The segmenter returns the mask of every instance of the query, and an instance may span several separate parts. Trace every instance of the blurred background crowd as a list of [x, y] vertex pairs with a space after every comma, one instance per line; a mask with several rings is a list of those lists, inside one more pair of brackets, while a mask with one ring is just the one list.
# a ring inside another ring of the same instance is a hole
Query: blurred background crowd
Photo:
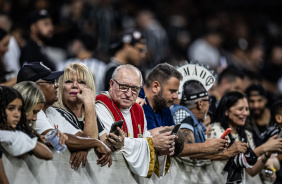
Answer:
[[[282, 2], [277, 0], [267, 1], [235, 1], [209, 0], [198, 1], [192, 0], [159, 1], [151, 0], [134, 1], [122, 0], [118, 1], [112, 0], [70, 0], [66, 1], [44, 0], [0, 0], [0, 27], [9, 32], [18, 46], [16, 53], [18, 57], [13, 66], [6, 66], [6, 72], [17, 73], [20, 67], [20, 49], [24, 47], [29, 38], [29, 14], [35, 10], [47, 9], [52, 17], [54, 26], [48, 39], [43, 39], [46, 45], [46, 53], [51, 59], [54, 67], [69, 58], [75, 57], [79, 49], [79, 45], [75, 40], [80, 33], [92, 36], [88, 40], [89, 49], [93, 52], [93, 56], [107, 64], [110, 60], [111, 54], [111, 44], [117, 41], [124, 30], [131, 28], [137, 28], [142, 31], [147, 39], [147, 49], [146, 58], [138, 64], [140, 68], [148, 70], [169, 57], [172, 65], [179, 65], [179, 61], [188, 60], [198, 60], [208, 65], [218, 73], [228, 66], [235, 66], [251, 77], [261, 81], [268, 92], [277, 95], [282, 94], [282, 72], [279, 72], [282, 67], [282, 43], [280, 11]], [[2, 77], [2, 82], [13, 78], [8, 76]]]
[[[54, 26], [47, 39], [43, 39], [46, 46], [46, 53], [50, 58], [53, 67], [57, 66], [62, 62], [77, 55], [80, 46], [75, 40], [81, 33], [89, 35], [89, 49], [93, 52], [93, 56], [107, 64], [110, 60], [111, 54], [111, 44], [117, 41], [124, 30], [131, 28], [137, 28], [143, 32], [147, 40], [147, 49], [146, 58], [138, 64], [140, 68], [148, 70], [169, 57], [172, 65], [179, 65], [179, 61], [188, 60], [198, 60], [206, 64], [219, 73], [227, 66], [235, 66], [251, 77], [262, 82], [267, 91], [278, 96], [282, 93], [282, 72], [279, 72], [282, 67], [282, 43], [280, 11], [282, 2], [277, 0], [267, 1], [235, 1], [209, 0], [198, 1], [192, 0], [159, 1], [151, 0], [134, 1], [122, 0], [70, 0], [66, 1], [44, 0], [0, 0], [0, 27], [9, 32], [18, 46], [17, 50], [18, 60], [14, 62], [14, 67], [6, 66], [6, 72], [16, 73], [23, 63], [20, 62], [20, 51], [26, 44], [29, 38], [29, 14], [35, 10], [48, 10], [52, 18]], [[13, 78], [8, 76], [2, 77], [2, 82]], [[5, 58], [0, 62], [8, 63]]]

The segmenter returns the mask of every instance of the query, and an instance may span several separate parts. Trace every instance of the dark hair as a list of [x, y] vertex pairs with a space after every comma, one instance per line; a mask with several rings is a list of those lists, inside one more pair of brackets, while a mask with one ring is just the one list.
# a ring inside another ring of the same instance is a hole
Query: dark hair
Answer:
[[97, 43], [97, 38], [94, 36], [90, 34], [84, 33], [82, 33], [78, 35], [77, 36], [75, 40], [77, 40], [81, 41], [82, 44], [85, 49], [92, 52], [96, 49]]
[[167, 63], [163, 63], [159, 64], [155, 67], [153, 69], [149, 74], [145, 82], [145, 86], [149, 88], [154, 81], [158, 81], [159, 82], [161, 86], [165, 84], [171, 77], [174, 77], [178, 79], [178, 80], [182, 80], [183, 77], [182, 76], [180, 72], [175, 68], [171, 65]]
[[271, 123], [274, 124], [276, 123], [275, 116], [278, 114], [282, 114], [282, 100], [279, 100], [277, 101], [272, 105], [271, 110]]
[[[34, 137], [33, 133], [31, 132], [33, 131], [29, 125], [28, 124], [25, 113], [24, 108], [24, 101], [20, 93], [16, 90], [10, 87], [2, 86], [0, 84], [0, 129], [5, 130], [19, 130], [24, 132], [30, 136], [30, 137]], [[21, 117], [16, 129], [15, 129], [7, 124], [7, 120], [6, 109], [9, 103], [18, 98], [22, 101]]]
[[1, 28], [0, 29], [0, 40], [2, 40], [7, 34], [8, 36], [8, 32], [5, 30]]
[[219, 75], [218, 79], [218, 83], [219, 85], [222, 81], [222, 79], [227, 79], [228, 82], [233, 82], [237, 79], [235, 78], [239, 78], [243, 79], [244, 77], [243, 73], [241, 72], [237, 69], [233, 67], [228, 67], [222, 71]]
[[[24, 103], [23, 99], [20, 93], [14, 89], [9, 87], [4, 86], [0, 86], [0, 129], [15, 130], [7, 124], [7, 120], [6, 109], [9, 103], [18, 98]], [[22, 108], [21, 112], [21, 116], [20, 121], [18, 125], [24, 123], [26, 120], [24, 109]], [[23, 105], [24, 107], [24, 104]]]
[[[214, 118], [214, 122], [220, 122], [221, 126], [225, 129], [229, 128], [227, 115], [226, 117], [225, 112], [225, 111], [233, 106], [241, 99], [247, 98], [246, 97], [243, 93], [235, 91], [233, 91], [224, 95], [220, 101], [215, 114]], [[246, 136], [244, 130], [245, 129], [243, 125], [243, 127], [239, 127], [238, 125], [237, 129], [238, 135], [239, 133], [240, 138], [244, 138], [246, 141]], [[230, 136], [232, 135], [230, 134], [229, 134]]]
[[[263, 96], [263, 97], [267, 98], [267, 94], [265, 90], [261, 84], [251, 84], [250, 87], [249, 85], [245, 91], [246, 96], [249, 97], [255, 95]], [[257, 93], [251, 93], [255, 91]]]

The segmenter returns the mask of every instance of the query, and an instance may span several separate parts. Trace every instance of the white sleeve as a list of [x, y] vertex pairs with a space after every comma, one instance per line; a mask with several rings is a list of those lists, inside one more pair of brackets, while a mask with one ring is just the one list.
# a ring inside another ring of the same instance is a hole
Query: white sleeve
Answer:
[[[121, 151], [123, 154], [131, 170], [131, 171], [140, 176], [146, 177], [148, 173], [150, 160], [150, 150], [148, 144], [148, 142], [146, 138], [129, 138], [125, 137], [124, 143], [124, 147]], [[96, 103], [95, 105], [96, 107], [96, 111], [99, 118], [104, 125], [106, 130], [108, 134], [109, 133], [111, 126], [114, 122], [114, 121], [111, 114], [108, 110], [104, 105], [100, 103]], [[148, 132], [146, 126], [144, 126], [144, 131], [143, 135], [147, 137], [150, 137], [150, 132]], [[146, 118], [145, 120], [144, 125], [146, 125]]]
[[79, 132], [83, 132], [79, 129], [77, 129], [68, 122], [55, 108], [51, 107], [50, 107], [46, 109], [46, 114], [48, 118], [49, 123], [54, 127], [56, 126], [62, 133], [66, 133], [70, 134], [75, 135]]
[[124, 149], [121, 150], [121, 151], [126, 159], [131, 170], [131, 171], [140, 176], [145, 177], [147, 176], [149, 168], [150, 158], [150, 151], [147, 140], [146, 138], [128, 138], [126, 137], [124, 141]]
[[37, 137], [31, 138], [26, 134], [24, 132], [18, 131], [12, 131], [0, 130], [0, 142], [2, 146], [7, 152], [13, 156], [18, 156], [28, 152], [34, 149], [37, 143]]
[[11, 72], [13, 72], [6, 75], [6, 80], [8, 80], [12, 79], [12, 78], [17, 76], [17, 74], [21, 67], [20, 66], [20, 61], [19, 63], [21, 53], [19, 45], [17, 43], [16, 39], [12, 36], [11, 35], [9, 43], [8, 50], [4, 55], [3, 60], [3, 62], [6, 68], [6, 70]]
[[41, 110], [37, 115], [37, 117], [35, 129], [40, 136], [44, 131], [45, 131], [49, 129], [54, 129], [54, 126], [51, 125], [48, 120], [44, 112]]

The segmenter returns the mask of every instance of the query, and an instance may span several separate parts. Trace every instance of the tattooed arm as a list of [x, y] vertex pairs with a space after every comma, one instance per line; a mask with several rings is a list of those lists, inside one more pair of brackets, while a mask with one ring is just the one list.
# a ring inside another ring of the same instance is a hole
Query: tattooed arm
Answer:
[[214, 154], [225, 149], [226, 140], [224, 139], [208, 139], [203, 143], [195, 143], [194, 135], [192, 131], [188, 129], [181, 129], [184, 139], [184, 148], [179, 157], [189, 157], [200, 158], [204, 156]]
[[194, 135], [192, 131], [188, 129], [181, 129], [181, 130], [183, 134], [185, 144], [186, 143], [190, 144], [195, 143]]

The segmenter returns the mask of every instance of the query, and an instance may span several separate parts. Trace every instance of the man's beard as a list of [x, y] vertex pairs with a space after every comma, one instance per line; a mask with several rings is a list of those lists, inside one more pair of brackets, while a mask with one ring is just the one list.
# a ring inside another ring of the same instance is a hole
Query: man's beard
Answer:
[[153, 98], [154, 104], [154, 108], [156, 111], [160, 111], [168, 107], [168, 103], [165, 99], [164, 97], [163, 99], [163, 91], [162, 88], [158, 95], [155, 95]]
[[254, 110], [251, 110], [251, 115], [255, 118], [260, 118], [263, 114], [265, 110], [263, 107], [263, 109], [259, 108], [258, 111], [259, 109], [259, 113], [254, 113]]
[[49, 43], [51, 38], [48, 37], [39, 32], [38, 31], [37, 36], [44, 44], [48, 44]]

